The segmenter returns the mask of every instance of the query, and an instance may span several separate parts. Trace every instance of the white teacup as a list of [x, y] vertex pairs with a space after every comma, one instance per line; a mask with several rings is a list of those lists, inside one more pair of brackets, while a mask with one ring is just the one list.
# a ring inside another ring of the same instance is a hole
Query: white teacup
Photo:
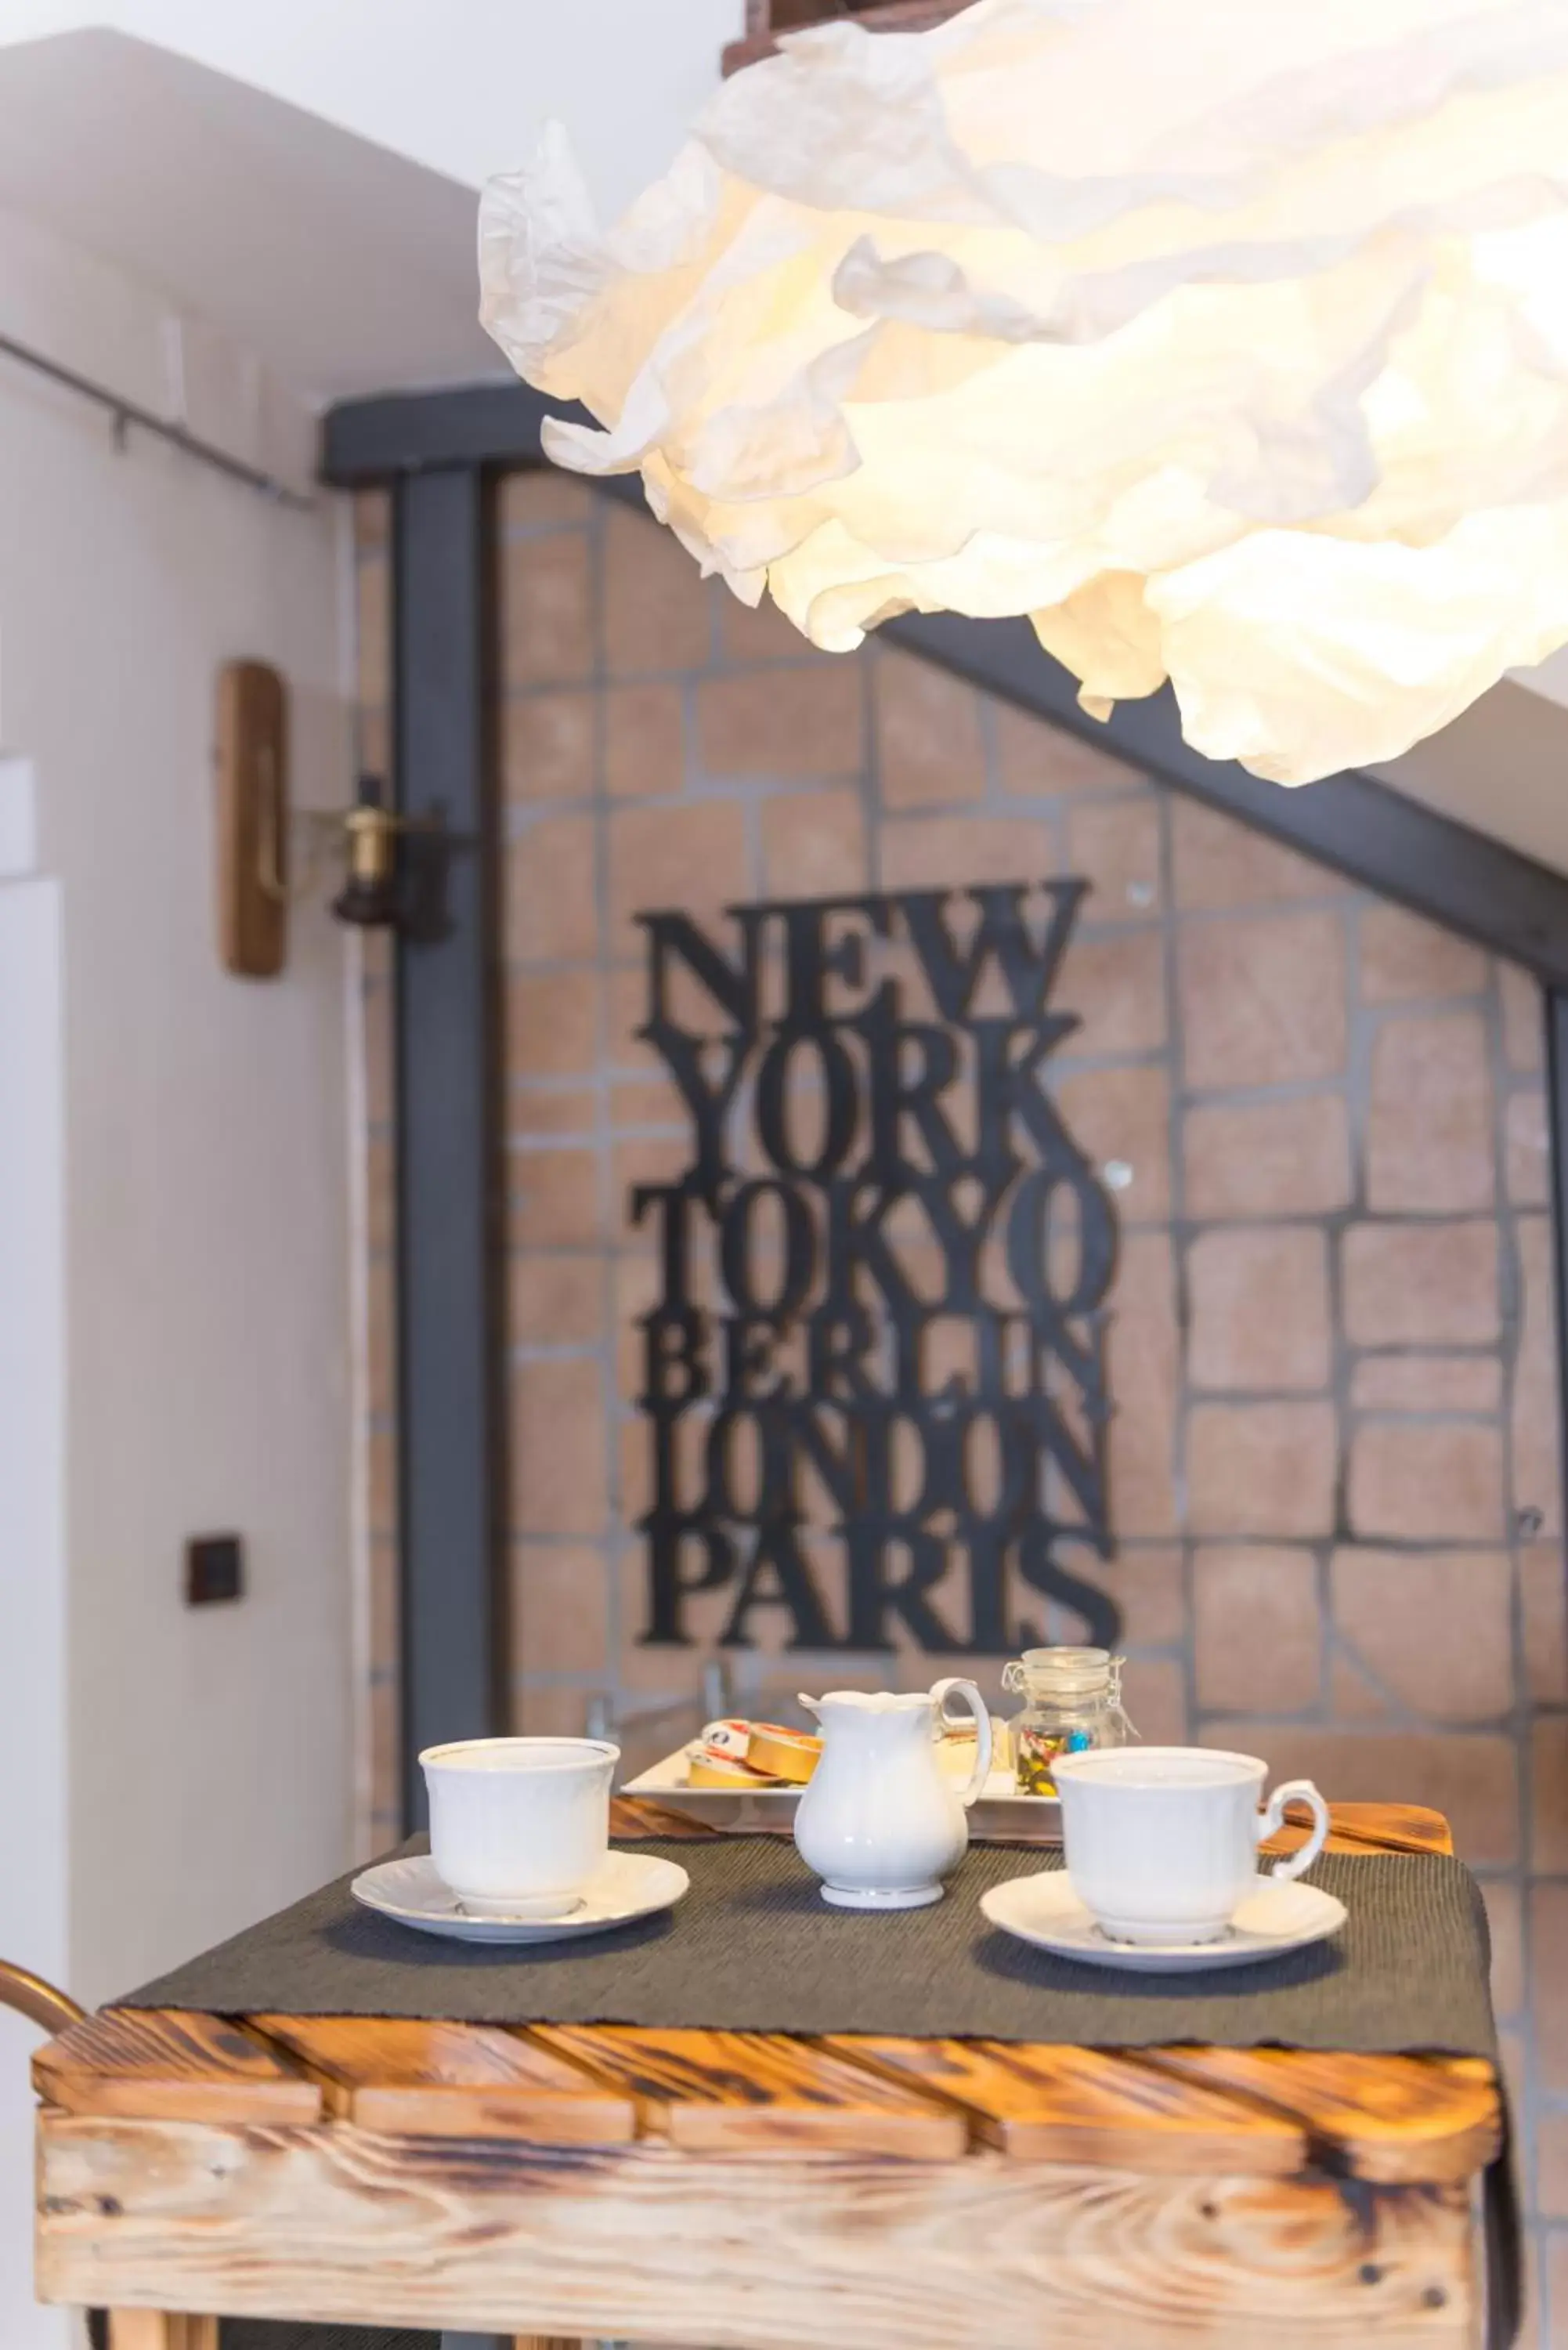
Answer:
[[427, 1749], [420, 1756], [429, 1794], [431, 1850], [436, 1871], [464, 1909], [479, 1917], [566, 1916], [582, 1905], [583, 1890], [607, 1856], [610, 1787], [620, 1750], [605, 1741], [566, 1737], [513, 1737], [461, 1741]]
[[1259, 1812], [1267, 1763], [1245, 1754], [1186, 1747], [1135, 1747], [1093, 1751], [1054, 1758], [1053, 1774], [1061, 1802], [1065, 1863], [1075, 1889], [1107, 1938], [1140, 1945], [1199, 1943], [1220, 1938], [1256, 1880], [1258, 1844], [1282, 1825], [1288, 1803], [1304, 1802], [1314, 1813], [1314, 1833], [1298, 1853], [1274, 1866], [1273, 1877], [1288, 1882], [1320, 1856], [1329, 1830], [1328, 1806], [1311, 1781], [1295, 1780], [1278, 1786]]

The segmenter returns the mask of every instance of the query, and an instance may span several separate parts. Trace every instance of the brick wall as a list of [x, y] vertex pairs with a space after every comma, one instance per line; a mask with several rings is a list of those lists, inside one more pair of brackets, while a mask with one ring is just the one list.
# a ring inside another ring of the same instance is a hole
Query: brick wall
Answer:
[[[628, 1189], [685, 1165], [689, 1127], [668, 1079], [635, 1035], [646, 992], [635, 911], [673, 905], [711, 920], [736, 899], [1075, 872], [1094, 885], [1054, 996], [1084, 1022], [1052, 1064], [1070, 1128], [1116, 1184], [1122, 1238], [1111, 1334], [1110, 1500], [1118, 1557], [1091, 1570], [1126, 1611], [1128, 1706], [1145, 1735], [1249, 1746], [1341, 1798], [1404, 1796], [1444, 1808], [1484, 1883], [1497, 1941], [1497, 1991], [1521, 2085], [1541, 2211], [1568, 2222], [1568, 1683], [1541, 999], [1531, 979], [1070, 738], [886, 647], [848, 660], [816, 656], [776, 615], [747, 613], [650, 523], [556, 475], [514, 476], [503, 496], [508, 1130], [517, 1721], [529, 1730], [580, 1729], [589, 1697], [608, 1691], [623, 1711], [694, 1696], [701, 1659], [638, 1648], [643, 1561], [629, 1525], [647, 1489], [634, 1320], [656, 1290], [649, 1241], [626, 1223]], [[765, 1647], [732, 1660], [746, 1702], [847, 1679], [925, 1682], [949, 1659], [782, 1658]], [[384, 1421], [375, 1424], [372, 1556], [384, 1576], [396, 1555]], [[379, 540], [367, 514], [360, 569], [369, 638], [384, 629]], [[389, 1608], [375, 1608], [377, 1690], [394, 1685]], [[366, 983], [372, 1023], [386, 993], [376, 972]], [[394, 1801], [382, 1757], [377, 1803]]]

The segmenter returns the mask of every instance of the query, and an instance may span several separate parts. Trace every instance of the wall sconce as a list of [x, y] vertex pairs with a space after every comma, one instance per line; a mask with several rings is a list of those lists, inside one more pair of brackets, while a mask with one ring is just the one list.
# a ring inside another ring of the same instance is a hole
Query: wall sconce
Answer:
[[[439, 817], [407, 818], [388, 808], [380, 779], [362, 775], [354, 805], [334, 811], [290, 809], [288, 785], [286, 686], [279, 671], [265, 663], [239, 660], [223, 665], [219, 679], [216, 765], [218, 799], [218, 925], [222, 961], [230, 972], [247, 977], [277, 976], [286, 959], [288, 907], [312, 891], [327, 859], [340, 854], [348, 870], [329, 910], [339, 920], [358, 929], [390, 928], [408, 937], [430, 936], [432, 888], [444, 859], [444, 827]], [[307, 845], [297, 879], [290, 852], [295, 835], [303, 835]], [[425, 854], [405, 855], [417, 838]]]

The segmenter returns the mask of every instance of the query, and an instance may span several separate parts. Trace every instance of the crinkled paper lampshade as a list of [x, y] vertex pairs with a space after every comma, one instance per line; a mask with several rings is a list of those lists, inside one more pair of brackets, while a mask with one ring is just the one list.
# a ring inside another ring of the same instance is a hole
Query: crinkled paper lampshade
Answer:
[[582, 401], [606, 430], [556, 421], [545, 443], [555, 461], [594, 475], [641, 470], [652, 509], [750, 605], [766, 590], [816, 646], [847, 650], [880, 620], [906, 608], [1030, 617], [1044, 646], [1075, 672], [1091, 712], [1173, 681], [1189, 742], [1285, 784], [1394, 756], [1446, 723], [1501, 675], [1568, 641], [1568, 0], [983, 0], [924, 35], [872, 34], [846, 21], [799, 35], [722, 89], [669, 173], [602, 235], [561, 132], [547, 132], [531, 166], [487, 190], [480, 231], [484, 324], [531, 383]]

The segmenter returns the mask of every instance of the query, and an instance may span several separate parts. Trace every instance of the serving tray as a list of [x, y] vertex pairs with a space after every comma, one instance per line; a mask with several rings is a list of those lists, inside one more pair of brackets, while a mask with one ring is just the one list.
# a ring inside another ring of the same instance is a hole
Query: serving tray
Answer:
[[[623, 1794], [644, 1797], [722, 1830], [738, 1833], [790, 1832], [802, 1789], [791, 1786], [739, 1791], [691, 1787], [688, 1769], [696, 1741], [660, 1760], [622, 1787]], [[971, 1840], [1053, 1845], [1061, 1841], [1060, 1804], [1056, 1798], [1019, 1794], [1010, 1773], [993, 1770], [969, 1814]]]

